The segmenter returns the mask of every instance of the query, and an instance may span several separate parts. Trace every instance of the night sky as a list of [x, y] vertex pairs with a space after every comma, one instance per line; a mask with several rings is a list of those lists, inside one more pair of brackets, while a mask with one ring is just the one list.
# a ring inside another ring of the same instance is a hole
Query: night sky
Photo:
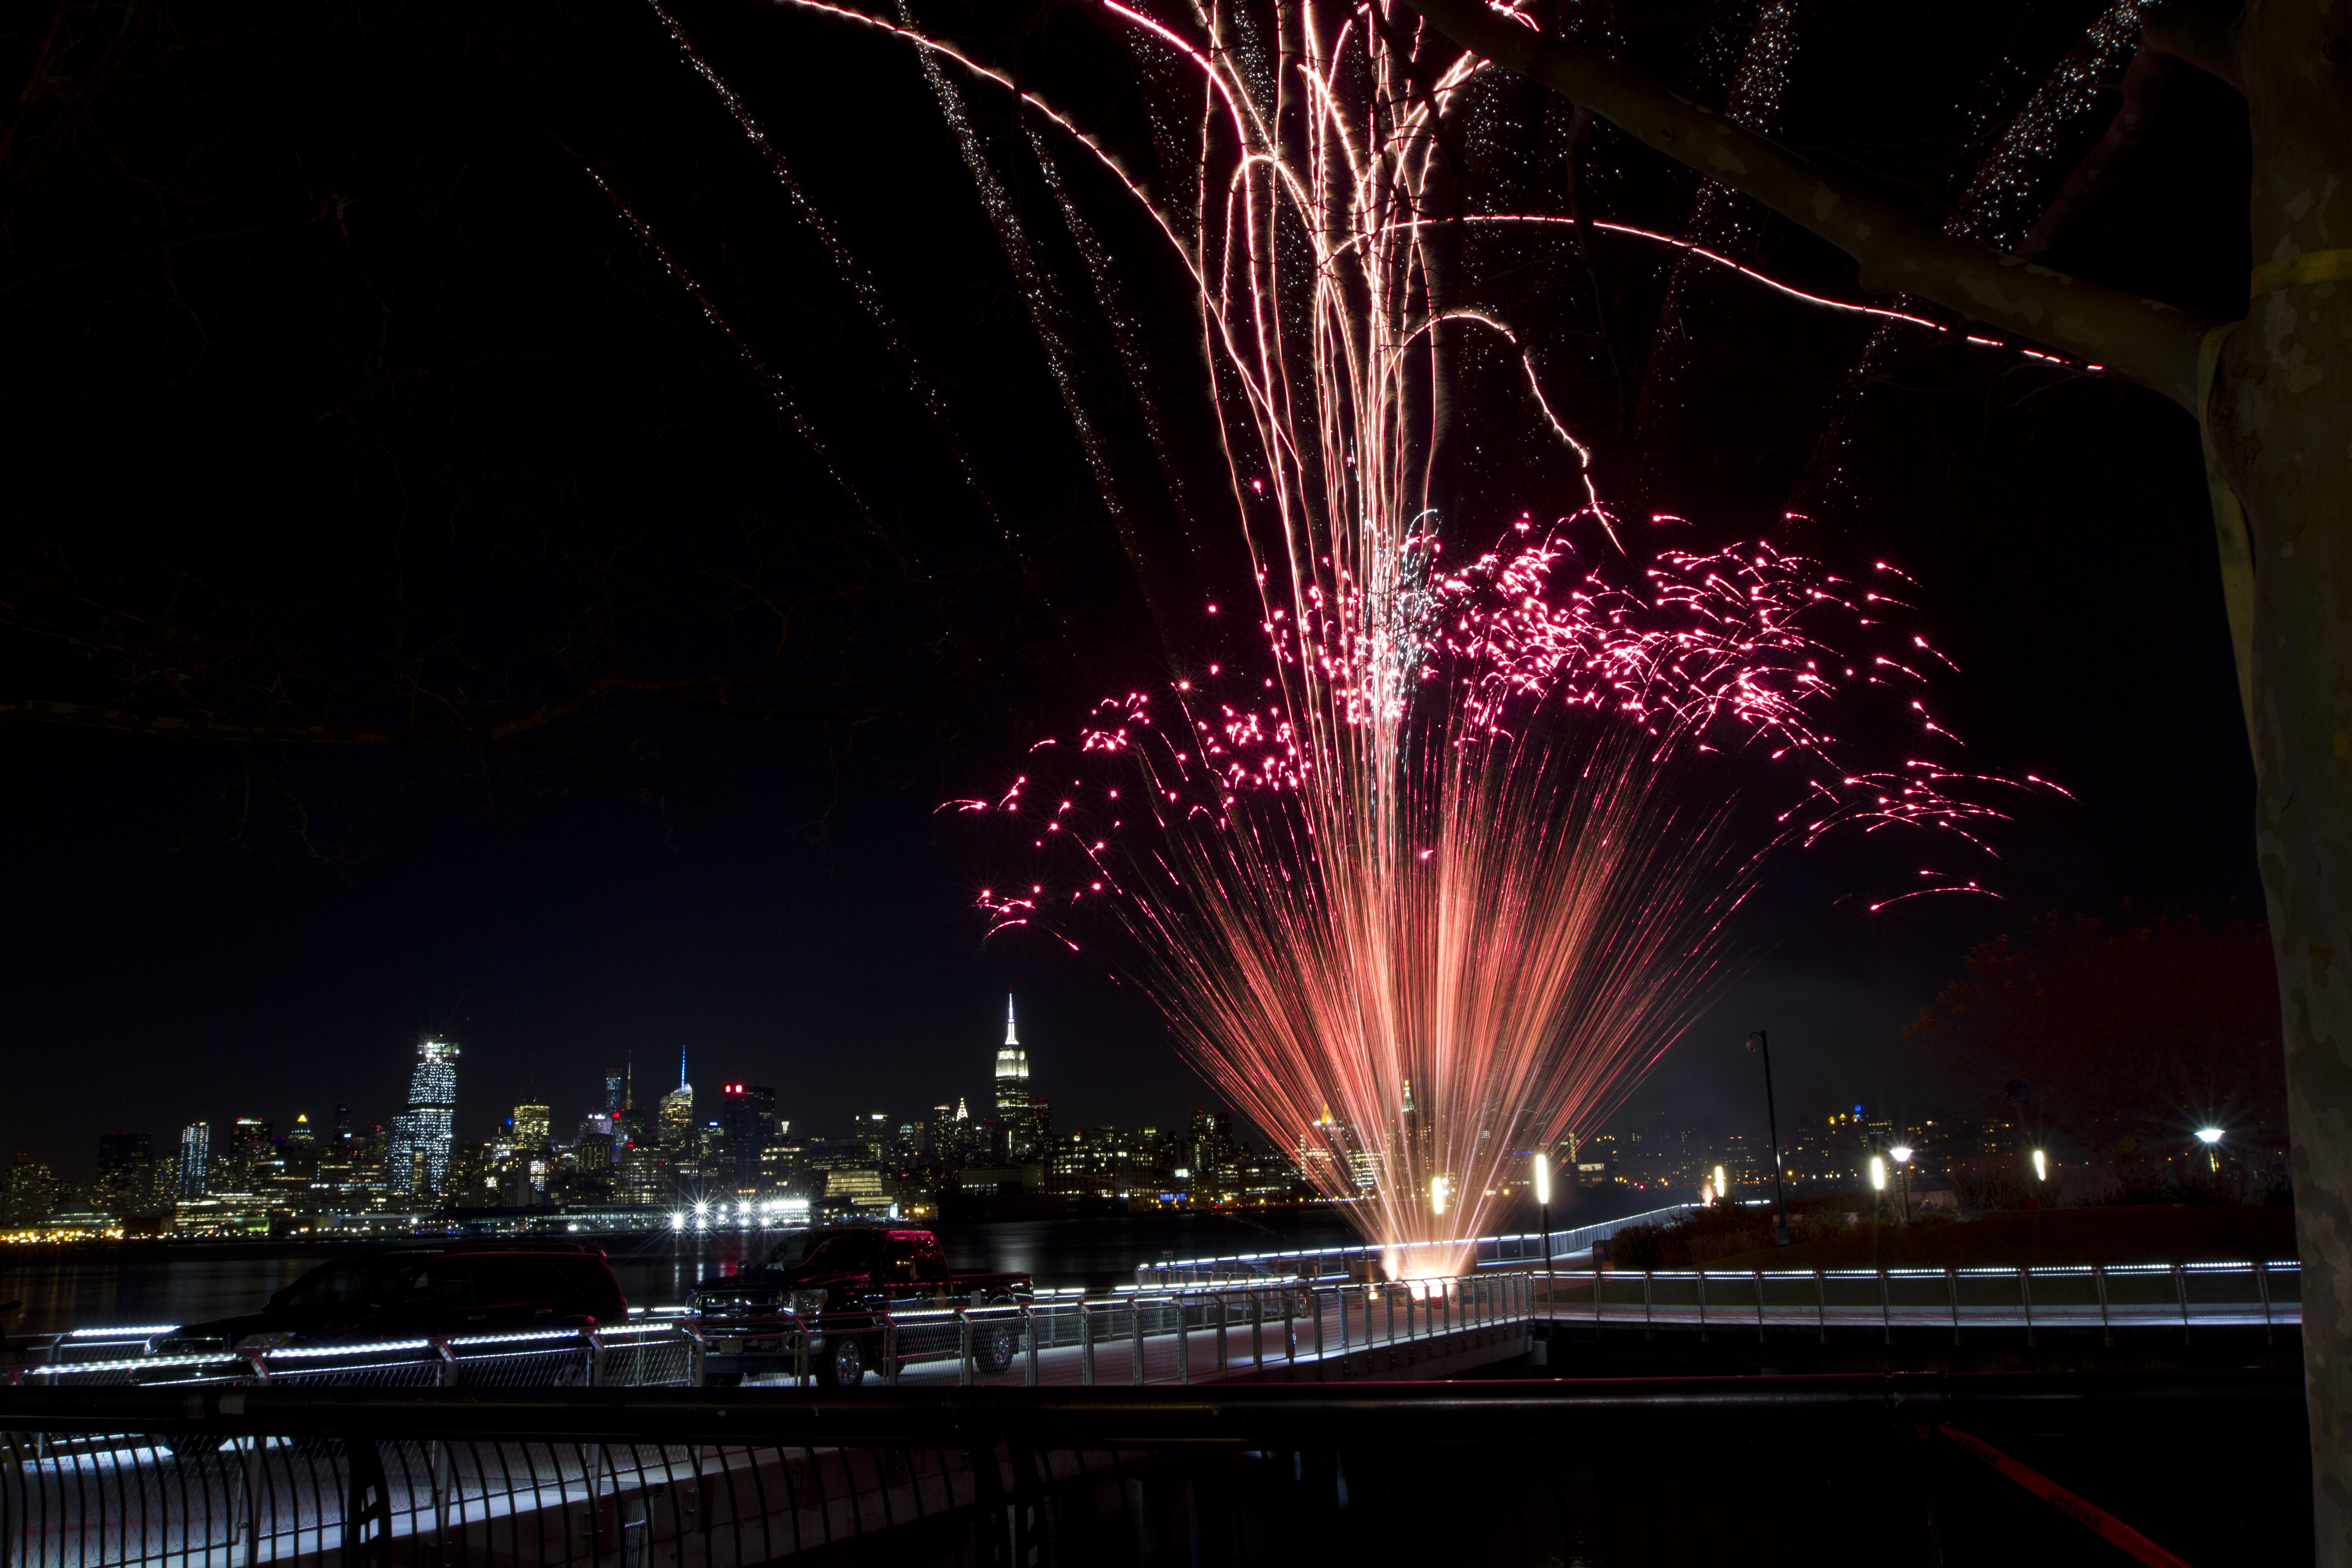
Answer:
[[[928, 630], [887, 591], [810, 611], [793, 656], [812, 691], [848, 671], [882, 712], [853, 725], [743, 721], [617, 697], [544, 749], [234, 745], [23, 721], [7, 726], [5, 1144], [84, 1173], [101, 1129], [171, 1132], [189, 1118], [390, 1116], [421, 1034], [461, 1043], [458, 1136], [478, 1139], [534, 1087], [567, 1129], [625, 1057], [658, 1089], [685, 1047], [698, 1089], [739, 1078], [776, 1086], [780, 1111], [822, 1133], [868, 1110], [909, 1119], [944, 1097], [983, 1098], [1007, 990], [1057, 1127], [1163, 1122], [1211, 1100], [1109, 955], [1017, 937], [984, 942], [972, 896], [1003, 870], [1003, 846], [939, 805], [1005, 778], [1030, 737], [1066, 725], [1087, 698], [1162, 667], [992, 237], [918, 75], [887, 47], [741, 4], [682, 13], [744, 87], [891, 298], [1038, 572], [1015, 572], [940, 435], [748, 150], [646, 13], [521, 0], [486, 7], [308, 7], [298, 29], [268, 0], [212, 0], [138, 42], [73, 127], [39, 107], [9, 155], [0, 370], [19, 479], [7, 509], [0, 698], [388, 723], [401, 672], [477, 713], [561, 696], [598, 647], [641, 668], [747, 668], [764, 657], [760, 594], [890, 584], [820, 462], [735, 352], [582, 173], [592, 163], [629, 196], [811, 414], [890, 529], [959, 584]], [[1879, 847], [1839, 844], [1779, 859], [1737, 928], [1745, 957], [1623, 1116], [1744, 1130], [1758, 1113], [1749, 1029], [1771, 1028], [1784, 1119], [1853, 1100], [1963, 1110], [1986, 1088], [1943, 1079], [1901, 1033], [1972, 945], [2047, 911], [2104, 913], [2121, 900], [2258, 910], [2251, 791], [2191, 421], [2147, 392], [1949, 349], [1921, 350], [1868, 403], [1844, 500], [1781, 521], [1860, 337], [1796, 305], [1710, 293], [1681, 450], [1603, 453], [1607, 485], [1716, 539], [1756, 530], [1846, 566], [1887, 558], [1918, 579], [1919, 621], [1959, 666], [1937, 696], [1975, 766], [2065, 785], [1993, 832], [1995, 900], [1920, 900], [1869, 915], [1893, 883]], [[2126, 188], [2086, 216], [2053, 261], [2202, 308], [2242, 271], [2242, 132], [2220, 89], [2190, 85]], [[1908, 131], [1990, 68], [1933, 27], [1874, 34], [1830, 6], [1801, 58], [1786, 134], [1809, 151], [1932, 192], [1965, 150]], [[1106, 219], [1161, 350], [1164, 387], [1199, 387], [1181, 308], [1139, 226]], [[1777, 223], [1759, 248], [1769, 268], [1852, 298], [1851, 266]], [[1617, 146], [1613, 201], [1672, 217], [1688, 183]], [[2054, 61], [2089, 8], [2010, 5], [2010, 48]], [[1033, 48], [1039, 77], [1094, 92], [1091, 23]], [[1195, 593], [1243, 590], [1238, 552], [1217, 535], [1181, 574]], [[1465, 528], [1507, 515], [1491, 484], [1464, 483]], [[976, 37], [1017, 20], [983, 5], [957, 16]], [[164, 652], [139, 628], [196, 628]], [[924, 674], [938, 625], [958, 651]], [[1927, 51], [1942, 78], [1893, 70]]]

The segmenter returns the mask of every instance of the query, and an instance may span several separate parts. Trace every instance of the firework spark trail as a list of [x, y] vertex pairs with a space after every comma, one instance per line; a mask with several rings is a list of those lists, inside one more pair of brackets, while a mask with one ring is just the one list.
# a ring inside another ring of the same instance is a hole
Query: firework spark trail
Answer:
[[857, 512], [869, 538], [903, 560], [905, 553], [896, 539], [884, 528], [820, 431], [812, 423], [789, 384], [769, 363], [692, 274], [599, 171], [583, 163], [583, 172], [606, 197], [625, 223], [693, 300], [709, 322], [725, 338], [817, 458]]
[[[1893, 771], [1846, 772], [1823, 722], [1874, 690], [1906, 712], [1920, 702], [1918, 672], [1891, 655], [1845, 656], [1896, 600], [1759, 544], [1712, 553], [1664, 552], [1638, 574], [1584, 561], [1564, 538], [1530, 538], [1459, 570], [1407, 572], [1430, 588], [1406, 630], [1423, 662], [1409, 690], [1389, 679], [1384, 637], [1368, 630], [1369, 595], [1341, 574], [1294, 626], [1280, 605], [1267, 611], [1264, 657], [1108, 703], [1061, 760], [998, 801], [958, 803], [1018, 820], [1050, 868], [1024, 893], [982, 895], [999, 926], [1066, 924], [1098, 904], [1141, 940], [1159, 963], [1142, 977], [1211, 1080], [1394, 1256], [1392, 1268], [1444, 1273], [1529, 1148], [1600, 1124], [1675, 1035], [1721, 953], [1724, 923], [1751, 886], [1760, 858], [1731, 847], [1717, 810], [1675, 805], [1686, 764], [1709, 751], [1758, 750], [1806, 780], [1805, 801], [1780, 819], [1785, 838], [1808, 843], [1840, 826], [1936, 828], [1966, 840], [1998, 811], [1960, 793], [1977, 781], [1920, 758]], [[1396, 727], [1401, 773], [1385, 796], [1314, 735]], [[1349, 707], [1321, 731], [1305, 724], [1265, 671], [1308, 663]], [[1935, 883], [1882, 901], [1986, 891], [1976, 882], [1929, 872]], [[1915, 658], [1940, 658], [1914, 634]]]
[[[1688, 319], [1689, 291], [1699, 276], [1700, 251], [1730, 252], [1752, 244], [1761, 233], [1767, 208], [1715, 181], [1702, 179], [1683, 232], [1688, 245], [1667, 274], [1646, 373], [1642, 381], [1634, 440], [1645, 447], [1662, 422], [1662, 411], [1689, 370], [1693, 335]], [[1768, 136], [1775, 130], [1795, 50], [1796, 6], [1793, 0], [1765, 0], [1758, 13], [1721, 112], [1730, 122]]]
[[[1118, 0], [1099, 8], [1197, 74], [1201, 108], [1191, 210], [1162, 211], [1105, 144], [1025, 87], [919, 27], [814, 0], [778, 2], [914, 43], [1033, 309], [1048, 303], [1034, 257], [941, 66], [997, 84], [1088, 152], [1159, 223], [1192, 275], [1234, 502], [1256, 581], [1257, 651], [1106, 705], [1072, 746], [1041, 742], [1036, 771], [992, 802], [958, 803], [1014, 820], [1051, 865], [1023, 893], [983, 892], [996, 926], [1062, 926], [1098, 904], [1143, 941], [1154, 966], [1142, 977], [1209, 1078], [1413, 1273], [1449, 1272], [1507, 1184], [1513, 1153], [1596, 1125], [1671, 1041], [1723, 952], [1724, 921], [1749, 887], [1757, 861], [1728, 848], [1727, 805], [1676, 806], [1675, 784], [1711, 752], [1750, 751], [1801, 784], [1778, 837], [1803, 844], [1838, 828], [1930, 827], [1969, 841], [1997, 811], [1975, 797], [1983, 781], [1919, 754], [1893, 768], [1850, 768], [1829, 725], [1837, 702], [1858, 694], [1895, 702], [1921, 750], [1948, 740], [1916, 693], [1932, 647], [1886, 643], [1895, 599], [1757, 544], [1715, 553], [1581, 554], [1578, 536], [1625, 534], [1592, 490], [1576, 516], [1454, 566], [1446, 559], [1431, 475], [1455, 338], [1480, 333], [1517, 355], [1552, 430], [1582, 459], [1508, 325], [1452, 285], [1441, 240], [1468, 222], [1543, 222], [1543, 214], [1437, 212], [1447, 144], [1489, 69], [1458, 52], [1416, 57], [1429, 35], [1394, 6], [1274, 0], [1267, 27], [1239, 0], [1203, 0], [1173, 22]], [[1058, 321], [1037, 321], [1065, 392]], [[1672, 241], [1685, 258], [1737, 266], [1706, 248]], [[1946, 876], [1939, 891], [1982, 890]]]
[[933, 426], [1002, 539], [1042, 597], [1045, 593], [1025, 552], [978, 471], [958, 433], [942, 391], [916, 359], [909, 335], [892, 311], [877, 283], [803, 185], [781, 148], [734, 88], [715, 68], [662, 0], [647, 0], [650, 7], [689, 67], [711, 88], [729, 114], [761, 155], [771, 174], [824, 250], [836, 273], [863, 309], [887, 352], [929, 415]]
[[[2100, 82], [2137, 47], [2145, 0], [2112, 0], [2011, 121], [1960, 195], [1943, 232], [2009, 251], [2025, 240], [2042, 209], [2050, 162], [2068, 127], [2095, 103]], [[1843, 483], [1842, 467], [1853, 441], [1863, 399], [1895, 347], [1894, 320], [1887, 320], [1874, 333], [1847, 376], [1842, 413], [1822, 437], [1816, 463], [1825, 489]]]

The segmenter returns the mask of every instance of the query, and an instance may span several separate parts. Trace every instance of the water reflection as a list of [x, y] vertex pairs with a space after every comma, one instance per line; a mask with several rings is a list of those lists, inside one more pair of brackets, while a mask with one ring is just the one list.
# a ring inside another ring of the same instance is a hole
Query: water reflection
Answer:
[[[0, 1302], [20, 1299], [12, 1332], [51, 1332], [68, 1328], [192, 1322], [257, 1309], [275, 1291], [322, 1260], [357, 1250], [344, 1244], [220, 1244], [100, 1246], [59, 1251], [23, 1249], [0, 1257]], [[1356, 1234], [1328, 1207], [1255, 1212], [1160, 1213], [1102, 1217], [952, 1225], [937, 1227], [949, 1259], [956, 1268], [1025, 1271], [1041, 1286], [1103, 1288], [1133, 1280], [1136, 1265], [1169, 1255], [1184, 1258], [1357, 1245]], [[605, 1249], [627, 1298], [638, 1306], [681, 1305], [697, 1279], [761, 1261], [782, 1233], [731, 1228], [589, 1238]], [[1572, 1223], [1608, 1217], [1597, 1205]]]

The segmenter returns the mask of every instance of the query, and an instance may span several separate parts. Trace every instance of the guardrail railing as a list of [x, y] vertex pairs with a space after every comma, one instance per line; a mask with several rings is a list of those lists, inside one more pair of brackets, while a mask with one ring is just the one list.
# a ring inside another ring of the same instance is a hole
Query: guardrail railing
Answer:
[[859, 1336], [874, 1347], [871, 1367], [888, 1384], [937, 1383], [1082, 1386], [1201, 1383], [1390, 1346], [1420, 1344], [1465, 1331], [1525, 1326], [1538, 1310], [1529, 1275], [1516, 1271], [1389, 1284], [1318, 1284], [1304, 1279], [1268, 1279], [1171, 1289], [1122, 1290], [1108, 1296], [1044, 1295], [1031, 1302], [826, 1316], [805, 1321], [786, 1315], [704, 1320], [700, 1328], [719, 1364], [740, 1351], [790, 1363], [790, 1372], [768, 1373], [801, 1386], [818, 1380], [816, 1345], [835, 1333]]
[[8, 1384], [39, 1388], [173, 1387], [193, 1388], [264, 1384], [287, 1386], [492, 1387], [699, 1386], [703, 1381], [704, 1345], [698, 1326], [686, 1320], [671, 1319], [609, 1327], [566, 1328], [464, 1336], [445, 1336], [329, 1346], [267, 1346], [187, 1354], [143, 1354], [145, 1341], [92, 1341], [115, 1353], [81, 1359], [78, 1355], [0, 1369]]
[[[1139, 1287], [1202, 1284], [1289, 1276], [1313, 1280], [1365, 1276], [1394, 1248], [1362, 1244], [1354, 1247], [1292, 1249], [1138, 1264], [1135, 1282]], [[1468, 1245], [1474, 1268], [1521, 1268], [1544, 1265], [1553, 1259], [1579, 1255], [1634, 1224], [1669, 1223], [1694, 1212], [1696, 1205], [1682, 1204], [1579, 1227], [1550, 1231], [1549, 1238], [1541, 1232], [1506, 1233], [1445, 1243], [1402, 1244], [1408, 1264], [1402, 1273], [1412, 1274], [1412, 1254], [1441, 1248], [1452, 1253]]]
[[[902, 1389], [778, 1399], [755, 1394], [368, 1388], [0, 1389], [0, 1561], [16, 1568], [255, 1568], [266, 1562], [405, 1568], [503, 1563], [545, 1568], [741, 1568], [795, 1560], [1097, 1565], [1198, 1560], [1657, 1564], [1812, 1561], [1831, 1528], [1842, 1552], [1953, 1567], [2090, 1560], [2086, 1526], [2152, 1563], [2312, 1560], [2301, 1376], [2284, 1369], [2221, 1373], [1885, 1375], [1119, 1390]], [[2182, 1442], [2181, 1432], [2227, 1433], [2227, 1442]]]
[[2160, 1329], [2189, 1335], [2199, 1327], [2262, 1327], [2273, 1343], [2278, 1327], [2300, 1327], [2300, 1263], [2290, 1260], [2173, 1264], [1790, 1270], [1547, 1270], [1536, 1275], [1537, 1312], [1554, 1321], [1588, 1321], [1599, 1328], [1696, 1327], [1703, 1337], [1718, 1331], [1813, 1328], [1825, 1339], [1831, 1327], [1878, 1326], [1891, 1342], [1895, 1328], [1947, 1327], [1958, 1340], [1970, 1328], [2021, 1328], [2030, 1346], [2042, 1329], [2097, 1327], [2109, 1346], [2120, 1329]]

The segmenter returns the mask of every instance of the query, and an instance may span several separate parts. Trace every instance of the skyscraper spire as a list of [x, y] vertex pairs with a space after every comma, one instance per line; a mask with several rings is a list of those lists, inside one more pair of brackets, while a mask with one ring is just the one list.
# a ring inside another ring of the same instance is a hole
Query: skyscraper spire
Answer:
[[1029, 1067], [1024, 1051], [1018, 1042], [1013, 1013], [1013, 997], [1007, 994], [1007, 1038], [996, 1056], [994, 1070], [995, 1108], [1005, 1131], [1008, 1155], [1021, 1160], [1030, 1153], [1034, 1141], [1029, 1085]]
[[679, 1087], [682, 1090], [688, 1088], [687, 1056], [687, 1049], [681, 1046], [680, 1056], [680, 1066]]

